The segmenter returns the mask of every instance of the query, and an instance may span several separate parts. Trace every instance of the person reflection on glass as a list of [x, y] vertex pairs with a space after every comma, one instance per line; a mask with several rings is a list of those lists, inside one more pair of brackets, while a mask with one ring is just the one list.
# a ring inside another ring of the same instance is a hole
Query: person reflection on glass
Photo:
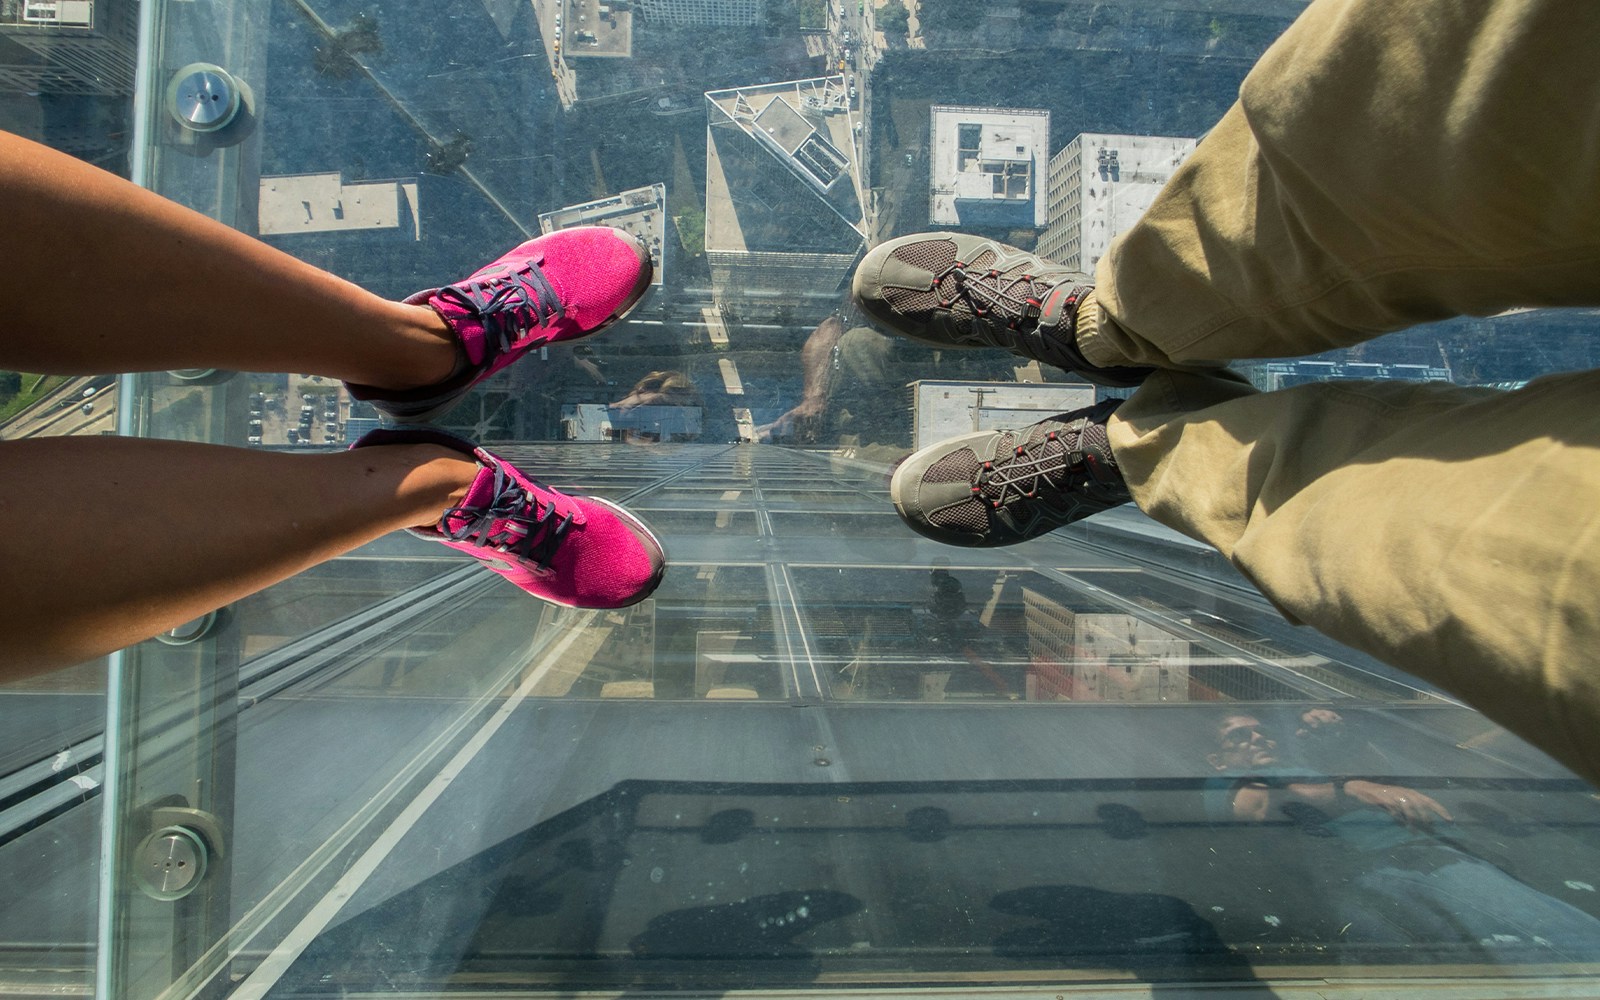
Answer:
[[[1454, 817], [1442, 803], [1419, 790], [1377, 780], [1323, 777], [1318, 764], [1349, 763], [1350, 745], [1341, 715], [1329, 708], [1303, 710], [1293, 723], [1278, 729], [1245, 712], [1226, 716], [1215, 731], [1216, 749], [1205, 757], [1219, 777], [1205, 795], [1212, 822], [1258, 824], [1285, 817], [1334, 846], [1332, 854], [1319, 854], [1318, 863], [1332, 873], [1318, 907], [1343, 946], [1403, 944], [1416, 955], [1435, 948], [1439, 960], [1460, 960], [1464, 951], [1489, 960], [1590, 961], [1600, 952], [1600, 920], [1525, 883], [1469, 849], [1463, 831], [1443, 832]], [[1355, 867], [1346, 878], [1336, 874], [1348, 864]]]
[[[1265, 779], [1280, 770], [1280, 751], [1274, 731], [1252, 715], [1229, 715], [1221, 725], [1218, 750], [1206, 758], [1217, 771], [1241, 776], [1233, 788], [1231, 802], [1234, 819], [1264, 821], [1287, 802], [1306, 803], [1333, 815], [1369, 808], [1384, 810], [1397, 822], [1410, 827], [1430, 828], [1435, 820], [1453, 821], [1453, 816], [1433, 798], [1414, 789], [1362, 779], [1297, 781], [1275, 786]], [[1332, 728], [1342, 726], [1341, 716], [1329, 709], [1311, 709], [1301, 714], [1295, 739], [1325, 739]]]
[[702, 394], [685, 373], [674, 370], [656, 370], [642, 377], [623, 398], [608, 405], [610, 422], [616, 440], [631, 444], [654, 444], [666, 441], [691, 441], [699, 438], [705, 406]]
[[844, 320], [837, 312], [822, 320], [801, 346], [800, 357], [803, 376], [802, 396], [800, 401], [773, 421], [756, 429], [756, 437], [758, 441], [810, 444], [818, 441], [828, 417], [828, 404], [835, 387], [835, 377], [840, 365], [840, 344], [845, 331]]
[[[1020, 375], [1013, 358], [997, 352], [952, 350], [930, 352], [904, 338], [890, 336], [862, 324], [852, 304], [822, 319], [800, 348], [803, 383], [800, 401], [771, 422], [755, 429], [758, 441], [807, 445], [831, 444], [856, 450], [856, 457], [893, 465], [909, 452], [912, 442], [911, 412], [907, 402], [907, 384], [922, 379], [955, 379], [978, 382], [1015, 383]], [[1042, 368], [1034, 377], [1045, 378]]]

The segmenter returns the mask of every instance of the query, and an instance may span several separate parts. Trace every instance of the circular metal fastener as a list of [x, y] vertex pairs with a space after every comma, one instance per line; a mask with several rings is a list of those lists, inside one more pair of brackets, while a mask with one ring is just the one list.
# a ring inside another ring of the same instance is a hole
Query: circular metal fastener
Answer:
[[167, 89], [168, 109], [181, 125], [194, 131], [213, 132], [224, 128], [234, 120], [241, 107], [241, 88], [233, 77], [220, 67], [207, 63], [193, 63], [179, 70]]
[[202, 369], [185, 369], [169, 370], [168, 374], [181, 384], [204, 386], [221, 384], [233, 378], [238, 373], [227, 370], [206, 368]]
[[165, 901], [181, 899], [192, 891], [204, 876], [208, 861], [208, 851], [202, 838], [193, 831], [181, 826], [168, 826], [153, 833], [139, 846], [135, 866], [135, 876], [141, 889], [152, 898]]
[[167, 645], [178, 646], [187, 645], [207, 637], [214, 630], [219, 618], [218, 612], [213, 610], [198, 618], [175, 627], [154, 637], [158, 641]]

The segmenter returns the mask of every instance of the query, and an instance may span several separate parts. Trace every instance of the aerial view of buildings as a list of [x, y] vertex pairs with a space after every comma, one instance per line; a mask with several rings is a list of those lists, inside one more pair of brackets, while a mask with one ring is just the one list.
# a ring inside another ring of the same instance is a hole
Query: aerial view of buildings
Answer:
[[1049, 158], [1045, 201], [1046, 227], [1036, 248], [1041, 255], [1078, 271], [1090, 274], [1112, 239], [1127, 229], [1140, 217], [1197, 142], [1191, 138], [1082, 133]]
[[[1524, 996], [1580, 996], [1600, 954], [1594, 791], [1468, 709], [1400, 672], [1284, 619], [1226, 557], [1124, 505], [1019, 546], [954, 548], [908, 529], [889, 499], [893, 471], [912, 448], [1088, 406], [1108, 391], [1008, 351], [943, 348], [880, 332], [850, 302], [851, 273], [872, 245], [918, 231], [978, 233], [1092, 275], [1231, 105], [1256, 58], [1307, 4], [1301, 0], [0, 0], [0, 129], [56, 146], [390, 300], [455, 282], [525, 241], [578, 226], [618, 226], [640, 239], [654, 262], [653, 285], [627, 317], [590, 337], [541, 342], [436, 420], [555, 489], [626, 505], [658, 532], [670, 565], [658, 591], [629, 608], [581, 609], [544, 604], [442, 548], [398, 530], [105, 660], [0, 689], [0, 993], [34, 996], [633, 995], [1105, 995], [1369, 995], [1372, 988], [1486, 998], [1509, 972]], [[0, 449], [27, 437], [136, 435], [273, 467], [337, 467], [381, 417], [327, 374], [203, 368], [71, 376], [0, 370]], [[1600, 367], [1593, 313], [1520, 310], [1432, 325], [1325, 355], [1240, 366], [1263, 391], [1338, 378], [1516, 386], [1549, 370]], [[1250, 787], [1325, 791], [1250, 823], [1217, 814], [1219, 723], [1302, 746]], [[1461, 804], [1456, 821], [1426, 831], [1350, 805], [1349, 787], [1387, 775]], [[234, 483], [219, 481], [170, 519], [211, 518]], [[117, 261], [6, 261], [76, 279]], [[121, 493], [86, 470], [44, 489]], [[115, 532], [116, 523], [54, 524], [41, 509], [38, 532]], [[204, 334], [227, 338], [231, 303], [215, 301]], [[1551, 919], [1582, 921], [1570, 941], [1541, 938]], [[40, 297], [87, 293], [77, 280], [42, 285]], [[584, 536], [546, 505], [542, 525]]]
[[[665, 329], [725, 356], [680, 363], [711, 407], [747, 429], [786, 411], [803, 388], [800, 370], [784, 362], [823, 318], [842, 309], [853, 263], [877, 239], [943, 227], [995, 236], [1087, 274], [1184, 161], [1249, 62], [1248, 39], [1293, 15], [1299, 1], [1199, 23], [1174, 15], [1153, 35], [1108, 17], [1070, 45], [1064, 8], [1026, 37], [1008, 35], [1006, 4], [964, 23], [949, 1], [823, 0], [456, 0], [427, 44], [418, 26], [375, 9], [349, 13], [311, 0], [276, 6], [266, 31], [277, 40], [269, 66], [233, 67], [242, 91], [261, 84], [272, 116], [298, 122], [295, 132], [240, 125], [239, 165], [251, 196], [218, 208], [291, 253], [338, 260], [346, 276], [397, 298], [468, 266], [484, 245], [499, 246], [575, 224], [622, 225], [643, 239], [656, 262], [656, 291], [633, 333], [612, 345], [644, 370], [595, 379], [553, 354], [533, 400], [517, 377], [485, 392], [505, 395], [470, 425], [525, 433], [556, 432], [562, 406], [605, 404], [647, 373], [649, 346]], [[120, 108], [133, 87], [136, 4], [123, 0], [0, 1], [0, 91], [0, 123], [114, 168], [125, 167], [130, 125]], [[1025, 83], [959, 45], [963, 31], [985, 43], [1051, 47], [1058, 71]], [[1190, 66], [1182, 105], [1159, 102], [1167, 77], [1127, 72], [1105, 53], [1160, 44], [1164, 66]], [[1360, 361], [1366, 371], [1478, 374], [1481, 365], [1439, 358], [1432, 342]], [[492, 43], [475, 63], [450, 57], [452, 32]], [[169, 116], [157, 122], [174, 143], [209, 141]], [[1498, 354], [1484, 379], [1526, 378]], [[1264, 383], [1344, 369], [1261, 372]], [[47, 117], [25, 93], [52, 94]], [[1494, 339], [1494, 322], [1479, 322], [1478, 334]], [[197, 166], [168, 157], [169, 170]]]

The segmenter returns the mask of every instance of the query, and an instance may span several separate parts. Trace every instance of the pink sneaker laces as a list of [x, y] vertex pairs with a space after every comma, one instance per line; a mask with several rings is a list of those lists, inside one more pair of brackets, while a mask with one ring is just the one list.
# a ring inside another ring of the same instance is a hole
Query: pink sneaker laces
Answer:
[[539, 265], [544, 261], [541, 257], [528, 259], [524, 264], [495, 275], [481, 276], [442, 288], [436, 294], [437, 298], [462, 309], [481, 320], [486, 336], [486, 355], [479, 364], [488, 364], [496, 357], [509, 350], [526, 333], [565, 316], [566, 309]]
[[529, 559], [541, 571], [547, 570], [574, 520], [574, 514], [557, 512], [555, 497], [537, 488], [530, 490], [511, 477], [501, 465], [495, 464], [490, 504], [481, 506], [464, 504], [447, 510], [439, 522], [439, 531], [451, 541], [464, 542]]

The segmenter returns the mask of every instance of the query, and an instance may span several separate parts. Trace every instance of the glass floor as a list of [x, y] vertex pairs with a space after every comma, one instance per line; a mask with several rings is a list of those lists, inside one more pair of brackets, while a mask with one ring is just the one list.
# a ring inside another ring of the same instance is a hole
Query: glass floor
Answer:
[[[672, 564], [654, 597], [622, 612], [545, 606], [438, 546], [394, 534], [150, 642], [0, 692], [0, 996], [196, 997], [701, 995], [1097, 995], [1579, 997], [1600, 992], [1600, 806], [1590, 786], [1448, 695], [1285, 620], [1217, 554], [1123, 507], [1012, 549], [955, 550], [909, 532], [888, 502], [888, 473], [912, 448], [968, 429], [1028, 423], [1095, 397], [1061, 372], [1003, 354], [934, 351], [877, 333], [848, 305], [848, 275], [864, 249], [890, 236], [946, 225], [1092, 263], [1229, 103], [1253, 61], [1305, 5], [1303, 0], [998, 0], [724, 0], [0, 0], [0, 128], [54, 145], [391, 298], [455, 279], [530, 236], [581, 223], [628, 227], [653, 249], [659, 285], [627, 323], [581, 344], [550, 347], [491, 380], [442, 420], [555, 486], [623, 501], [659, 531]], [[183, 372], [0, 381], [0, 439], [110, 432], [309, 453], [341, 448], [377, 424], [377, 413], [314, 373]], [[1344, 375], [1513, 384], [1550, 370], [1600, 366], [1586, 315], [1536, 312], [1431, 325], [1342, 353], [1251, 368], [1263, 388]], [[1453, 819], [1407, 825], [1378, 808], [1321, 808], [1360, 781], [1428, 797]], [[1241, 772], [1307, 790], [1266, 816], [1237, 816], [1228, 795]]]

